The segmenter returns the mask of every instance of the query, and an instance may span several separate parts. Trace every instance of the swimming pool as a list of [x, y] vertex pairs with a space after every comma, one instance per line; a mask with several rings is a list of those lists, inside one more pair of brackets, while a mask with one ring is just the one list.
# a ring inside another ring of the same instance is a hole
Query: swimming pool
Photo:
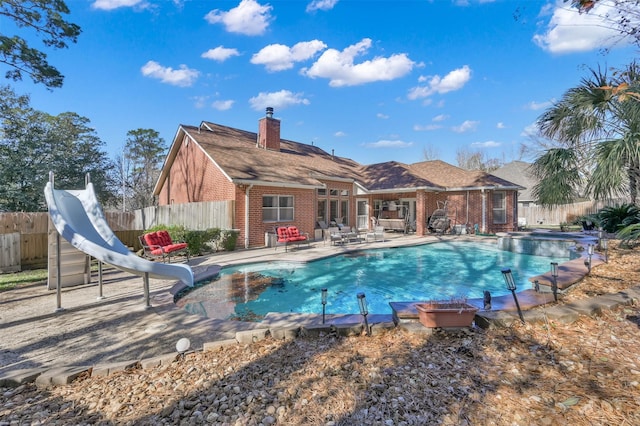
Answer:
[[548, 271], [552, 261], [561, 262], [569, 259], [562, 257], [545, 257], [515, 253], [498, 249], [495, 244], [460, 242], [441, 242], [410, 247], [367, 250], [327, 258], [307, 263], [281, 262], [269, 262], [246, 264], [222, 269], [217, 279], [196, 287], [180, 297], [175, 303], [189, 312], [211, 318], [259, 321], [269, 312], [321, 313], [321, 288], [328, 288], [326, 314], [340, 314], [359, 313], [356, 294], [364, 291], [371, 314], [391, 314], [389, 302], [422, 301], [462, 296], [470, 298], [482, 298], [484, 289], [490, 291], [493, 296], [508, 294], [501, 272], [501, 268], [511, 268], [519, 290], [531, 288], [528, 278]]

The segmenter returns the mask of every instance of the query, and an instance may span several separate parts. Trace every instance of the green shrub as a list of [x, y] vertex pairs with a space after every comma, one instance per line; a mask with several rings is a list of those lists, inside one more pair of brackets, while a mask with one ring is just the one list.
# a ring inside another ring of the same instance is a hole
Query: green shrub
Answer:
[[235, 250], [238, 236], [240, 232], [232, 230], [223, 230], [222, 233], [222, 247], [227, 251], [231, 251]]
[[640, 209], [634, 204], [628, 203], [630, 204], [624, 204], [617, 206], [609, 206], [602, 209], [597, 213], [598, 220], [597, 221], [604, 230], [610, 233], [615, 233], [619, 231], [623, 228], [630, 225], [635, 224], [640, 222]]
[[621, 245], [628, 247], [635, 246], [640, 238], [640, 223], [636, 223], [623, 228], [617, 233], [617, 237], [621, 240]]

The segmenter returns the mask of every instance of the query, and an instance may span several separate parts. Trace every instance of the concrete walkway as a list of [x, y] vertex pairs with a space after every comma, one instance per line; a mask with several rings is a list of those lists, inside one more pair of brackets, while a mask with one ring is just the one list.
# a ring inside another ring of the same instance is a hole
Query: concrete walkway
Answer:
[[[362, 332], [360, 315], [329, 316], [323, 326], [320, 315], [270, 314], [262, 323], [217, 320], [198, 317], [176, 307], [173, 301], [176, 293], [183, 286], [172, 281], [150, 279], [151, 309], [145, 309], [142, 278], [112, 269], [104, 268], [103, 300], [97, 300], [99, 286], [95, 284], [62, 289], [62, 311], [57, 311], [56, 292], [47, 290], [44, 282], [0, 293], [0, 386], [15, 385], [26, 381], [39, 380], [41, 384], [64, 383], [87, 371], [97, 374], [105, 374], [134, 365], [151, 366], [173, 361], [176, 356], [176, 342], [183, 337], [189, 338], [193, 350], [211, 349], [224, 344], [248, 343], [266, 337], [293, 338], [303, 329], [306, 334], [329, 332], [352, 334]], [[220, 266], [271, 260], [306, 261], [361, 249], [406, 246], [441, 240], [477, 240], [481, 237], [467, 236], [419, 237], [412, 235], [385, 233], [386, 241], [335, 246], [318, 242], [285, 252], [283, 247], [242, 250], [191, 259], [189, 263], [198, 277], [214, 274]], [[494, 299], [493, 306], [504, 311], [479, 312], [475, 322], [489, 326], [492, 322], [505, 324], [517, 320], [506, 297]], [[390, 315], [369, 315], [373, 330], [395, 327]], [[549, 294], [535, 293], [523, 297], [523, 309], [549, 301]], [[401, 327], [423, 333], [429, 330], [417, 323], [417, 314], [413, 322], [406, 316]], [[598, 303], [592, 307], [591, 312], [604, 308]], [[580, 305], [579, 310], [588, 313], [588, 307]], [[640, 296], [631, 294], [628, 298]]]

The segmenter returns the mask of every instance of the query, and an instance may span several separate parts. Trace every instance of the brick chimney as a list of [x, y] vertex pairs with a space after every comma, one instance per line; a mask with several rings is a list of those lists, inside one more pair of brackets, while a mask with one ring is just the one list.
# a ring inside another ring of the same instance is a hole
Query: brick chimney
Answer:
[[258, 140], [257, 143], [258, 147], [276, 151], [280, 151], [280, 120], [273, 118], [273, 107], [266, 107], [266, 117], [259, 120]]

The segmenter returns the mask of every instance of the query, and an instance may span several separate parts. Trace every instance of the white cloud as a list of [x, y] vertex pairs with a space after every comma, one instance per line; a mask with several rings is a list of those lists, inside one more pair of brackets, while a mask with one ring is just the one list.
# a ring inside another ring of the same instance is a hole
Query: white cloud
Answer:
[[463, 133], [476, 130], [477, 127], [479, 123], [478, 121], [465, 120], [460, 126], [456, 126], [452, 127], [452, 130], [457, 133]]
[[338, 131], [333, 135], [336, 137], [342, 137], [346, 136], [346, 133], [342, 131]]
[[[611, 47], [616, 43], [627, 44], [616, 29], [618, 14], [611, 0], [601, 0], [587, 13], [581, 13], [575, 8], [570, 6], [570, 2], [566, 2], [562, 0], [557, 0], [552, 15], [543, 33], [534, 35], [533, 40], [539, 47], [552, 53], [563, 54], [577, 52], [582, 52]], [[544, 13], [548, 9], [543, 9]]]
[[193, 99], [195, 103], [194, 102], [194, 107], [200, 109], [200, 108], [204, 108], [206, 105], [206, 103], [209, 98], [208, 96], [195, 96], [190, 99]]
[[431, 131], [440, 129], [443, 126], [435, 124], [423, 125], [417, 125], [417, 124], [413, 126], [413, 130], [416, 131]]
[[527, 104], [525, 108], [527, 109], [534, 110], [538, 110], [545, 109], [551, 106], [553, 102], [549, 101], [543, 102], [538, 102], [532, 101]]
[[359, 43], [349, 46], [342, 51], [331, 49], [326, 50], [310, 68], [301, 70], [301, 74], [314, 78], [318, 77], [331, 79], [329, 85], [333, 87], [351, 86], [380, 81], [389, 81], [402, 77], [412, 70], [414, 62], [410, 60], [406, 54], [395, 54], [388, 57], [377, 57], [360, 63], [354, 64], [355, 57], [366, 53], [371, 46], [371, 39], [365, 38]]
[[201, 55], [202, 58], [211, 59], [219, 62], [223, 62], [233, 56], [241, 56], [237, 49], [233, 48], [226, 48], [222, 46], [217, 47], [209, 50], [205, 52]]
[[123, 7], [128, 7], [147, 8], [149, 5], [146, 0], [95, 0], [91, 6], [93, 9], [104, 10], [112, 10]]
[[339, 0], [313, 0], [306, 6], [306, 12], [313, 12], [317, 10], [327, 11], [333, 9]]
[[213, 102], [211, 106], [215, 109], [221, 111], [223, 111], [231, 109], [235, 101], [231, 100], [218, 100]]
[[266, 92], [261, 92], [256, 96], [249, 99], [249, 102], [252, 108], [257, 111], [262, 111], [267, 107], [273, 107], [277, 109], [283, 109], [289, 106], [302, 104], [305, 105], [309, 105], [310, 103], [309, 99], [304, 98], [302, 93], [296, 93], [286, 90], [279, 90], [281, 91], [268, 93]]
[[200, 74], [200, 72], [194, 69], [190, 69], [184, 64], [180, 65], [180, 69], [176, 70], [170, 67], [165, 67], [154, 61], [148, 61], [141, 69], [142, 74], [146, 77], [149, 77], [161, 80], [161, 82], [181, 87], [189, 87], [194, 83]]
[[328, 47], [322, 41], [316, 40], [296, 43], [292, 48], [285, 45], [279, 44], [272, 44], [263, 48], [257, 53], [252, 56], [251, 63], [265, 65], [268, 71], [280, 71], [292, 68], [295, 62], [303, 61], [313, 57], [318, 52]]
[[263, 6], [254, 0], [241, 0], [238, 6], [227, 11], [222, 11], [218, 9], [212, 10], [205, 16], [205, 20], [211, 24], [222, 23], [229, 32], [242, 34], [251, 36], [264, 34], [271, 20], [271, 16], [270, 12], [273, 6], [267, 5]]
[[520, 135], [520, 136], [527, 137], [531, 137], [537, 135], [539, 130], [537, 125], [536, 123], [532, 123], [524, 128]]
[[431, 121], [438, 122], [444, 121], [449, 118], [449, 115], [443, 114], [442, 114], [435, 116]]
[[487, 141], [483, 142], [475, 142], [470, 145], [474, 147], [485, 148], [492, 148], [501, 146], [501, 143], [494, 141]]
[[418, 82], [428, 82], [427, 86], [417, 86], [409, 90], [408, 98], [412, 100], [427, 97], [436, 93], [442, 94], [461, 89], [471, 78], [471, 70], [467, 64], [462, 67], [449, 72], [443, 79], [438, 75], [431, 77], [420, 77]]
[[405, 148], [413, 146], [413, 142], [407, 142], [399, 140], [380, 140], [376, 142], [368, 143], [363, 144], [364, 146], [372, 148]]
[[503, 122], [499, 122], [496, 124], [496, 128], [499, 129], [505, 129], [506, 127], [504, 123]]
[[390, 116], [382, 113], [377, 113], [376, 116], [377, 118], [384, 119], [388, 119], [389, 117]]

